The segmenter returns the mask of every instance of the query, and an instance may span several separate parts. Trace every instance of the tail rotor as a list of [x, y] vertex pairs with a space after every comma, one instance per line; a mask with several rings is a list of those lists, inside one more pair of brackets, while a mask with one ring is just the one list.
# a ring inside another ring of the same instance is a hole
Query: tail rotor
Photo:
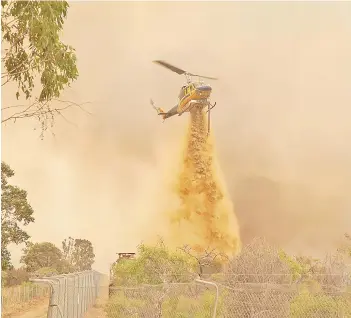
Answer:
[[157, 112], [157, 114], [162, 116], [163, 120], [165, 120], [165, 114], [166, 114], [162, 108], [158, 107], [156, 107], [154, 102], [151, 98], [150, 101], [150, 102], [152, 106]]

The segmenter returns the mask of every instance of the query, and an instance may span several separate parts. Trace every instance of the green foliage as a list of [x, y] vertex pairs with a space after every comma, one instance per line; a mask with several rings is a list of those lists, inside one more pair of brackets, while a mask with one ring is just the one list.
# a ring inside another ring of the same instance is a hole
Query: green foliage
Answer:
[[7, 248], [7, 246], [3, 245], [1, 247], [1, 263], [2, 271], [6, 270], [10, 270], [14, 268], [13, 267], [11, 260], [11, 255]]
[[[164, 301], [162, 305], [162, 317], [169, 318], [177, 317], [182, 318], [210, 318], [212, 317], [215, 301], [216, 294], [214, 290], [206, 290], [200, 294], [197, 298], [192, 297], [188, 297], [181, 295], [177, 297], [171, 297]], [[217, 308], [217, 315], [222, 314], [223, 304], [223, 298], [219, 297]]]
[[323, 267], [318, 259], [313, 259], [315, 258], [301, 256], [299, 257], [294, 257], [290, 256], [282, 250], [280, 250], [279, 255], [280, 259], [288, 265], [293, 278], [293, 281], [297, 281], [302, 282], [302, 281], [307, 282], [311, 281], [313, 278], [313, 274], [323, 271]]
[[[321, 261], [307, 257], [292, 257], [283, 251], [279, 252], [265, 243], [252, 245], [243, 249], [242, 253], [230, 261], [229, 272], [213, 274], [205, 280], [216, 281], [220, 288], [217, 317], [225, 317], [235, 315], [235, 317], [257, 316], [261, 313], [278, 317], [286, 315], [289, 308], [289, 318], [338, 317], [346, 317], [351, 318], [351, 296], [345, 292], [346, 288], [344, 280], [348, 276], [346, 272], [334, 275], [334, 269], [345, 270], [340, 267], [333, 267], [334, 262], [322, 265]], [[207, 286], [202, 286], [194, 282], [198, 260], [187, 252], [180, 254], [181, 249], [169, 251], [161, 241], [156, 247], [140, 245], [136, 259], [117, 261], [113, 268], [114, 285], [111, 289], [112, 295], [106, 308], [107, 317], [170, 317], [189, 318], [212, 317], [215, 300], [215, 289]], [[296, 282], [289, 288], [291, 275]], [[181, 268], [180, 272], [172, 267]]]
[[65, 272], [65, 263], [62, 259], [62, 251], [53, 244], [49, 242], [43, 242], [41, 243], [28, 243], [26, 248], [24, 250], [24, 254], [21, 259], [21, 263], [25, 264], [27, 270], [31, 272], [35, 272], [42, 268], [51, 268], [56, 270], [60, 273]]
[[[215, 301], [215, 291], [203, 289], [200, 285], [197, 290], [190, 282], [189, 285], [184, 288], [171, 285], [167, 288], [161, 287], [157, 288], [152, 286], [143, 290], [137, 290], [134, 292], [127, 293], [121, 290], [116, 292], [110, 299], [105, 309], [107, 316], [112, 318], [123, 317], [139, 317], [190, 318], [212, 318]], [[217, 308], [217, 315], [223, 314], [223, 298], [220, 296]], [[193, 289], [190, 295], [189, 292], [191, 285]]]
[[347, 299], [344, 295], [340, 296], [333, 296], [324, 294], [316, 293], [312, 293], [304, 289], [298, 296], [294, 298], [290, 305], [290, 318], [298, 318], [302, 317], [306, 318], [321, 317], [351, 317], [351, 299]]
[[1, 243], [2, 270], [6, 270], [11, 268], [10, 254], [7, 248], [8, 244], [13, 243], [18, 244], [27, 242], [30, 236], [19, 226], [23, 225], [27, 225], [32, 222], [34, 222], [33, 214], [33, 210], [27, 200], [27, 192], [20, 188], [9, 184], [8, 179], [14, 175], [14, 172], [7, 163], [1, 162], [1, 185], [2, 189], [1, 212], [1, 232], [2, 230]]
[[83, 239], [74, 239], [70, 237], [62, 242], [63, 258], [67, 261], [72, 271], [76, 271], [91, 270], [94, 260], [95, 256], [92, 244], [89, 240]]
[[76, 65], [76, 56], [73, 48], [61, 42], [60, 36], [69, 5], [66, 1], [2, 1], [2, 19], [1, 23], [3, 46], [5, 49], [5, 53], [2, 58], [6, 73], [1, 76], [8, 82], [12, 81], [17, 83], [18, 87], [16, 94], [17, 100], [22, 93], [28, 100], [32, 95], [36, 75], [40, 75], [41, 90], [38, 99], [41, 102], [50, 100], [55, 97], [59, 97], [62, 90], [78, 77], [78, 71]]
[[110, 297], [105, 309], [108, 317], [115, 318], [122, 317], [129, 317], [133, 318], [136, 317], [140, 317], [139, 312], [146, 308], [147, 304], [147, 300], [138, 298], [127, 298], [123, 291], [115, 293], [112, 297]]
[[197, 263], [195, 259], [181, 251], [169, 251], [161, 240], [156, 246], [148, 246], [141, 244], [138, 248], [138, 256], [136, 259], [126, 260], [122, 259], [115, 264], [113, 269], [114, 285], [121, 285], [150, 284], [157, 284], [165, 282], [182, 282], [191, 281], [194, 277], [196, 275]]
[[281, 250], [279, 252], [279, 256], [281, 260], [285, 262], [289, 267], [294, 281], [300, 279], [307, 270], [306, 267], [305, 267], [301, 264], [293, 257], [289, 256], [285, 251]]
[[19, 285], [29, 281], [29, 274], [25, 269], [21, 268], [17, 269], [12, 269], [5, 272], [5, 271], [2, 272], [3, 286], [8, 287]]
[[60, 274], [56, 268], [50, 267], [41, 267], [43, 268], [39, 268], [35, 273], [35, 275], [41, 277], [45, 277], [52, 276]]
[[[137, 287], [133, 292], [133, 289], [128, 292], [120, 290], [114, 290], [115, 292], [110, 299], [106, 309], [108, 317], [142, 317], [143, 315], [153, 317], [159, 316], [166, 317], [210, 317], [209, 315], [213, 309], [215, 293], [213, 290], [208, 290], [202, 286], [196, 286], [192, 283], [197, 276], [198, 263], [196, 258], [181, 250], [168, 250], [161, 240], [154, 246], [149, 246], [142, 244], [138, 247], [138, 256], [134, 259], [124, 259], [117, 261], [113, 268], [114, 286], [128, 286], [143, 285], [146, 287]], [[190, 283], [183, 285], [166, 285], [154, 286], [162, 283], [172, 284], [173, 283]], [[153, 286], [146, 286], [149, 284]]]
[[2, 271], [1, 274], [1, 286], [2, 288], [6, 286], [6, 282], [8, 275], [6, 271]]

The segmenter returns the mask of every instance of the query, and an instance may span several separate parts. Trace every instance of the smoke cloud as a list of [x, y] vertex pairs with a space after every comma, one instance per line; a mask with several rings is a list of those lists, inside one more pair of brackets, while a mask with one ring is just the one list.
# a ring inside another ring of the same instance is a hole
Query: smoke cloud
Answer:
[[[180, 154], [184, 145], [183, 133], [187, 126], [187, 116], [171, 118], [162, 123], [149, 104], [150, 97], [166, 110], [174, 106], [184, 79], [152, 63], [156, 59], [163, 59], [190, 72], [219, 77], [218, 81], [209, 83], [213, 86], [212, 100], [217, 102], [211, 117], [213, 136], [223, 177], [239, 223], [242, 243], [246, 243], [254, 236], [261, 235], [291, 252], [319, 255], [335, 248], [345, 232], [351, 229], [351, 147], [350, 105], [351, 101], [351, 20], [351, 3], [345, 2], [166, 2], [71, 2], [63, 35], [64, 42], [76, 48], [80, 77], [60, 98], [77, 102], [91, 102], [84, 107], [94, 115], [89, 115], [77, 109], [67, 111], [64, 118], [58, 117], [55, 125], [43, 141], [39, 137], [39, 128], [35, 120], [19, 121], [2, 126], [2, 158], [17, 172], [12, 182], [27, 190], [29, 199], [35, 211], [36, 222], [27, 227], [33, 241], [50, 241], [58, 245], [68, 236], [92, 240], [96, 253], [96, 269], [106, 271], [118, 252], [134, 251], [137, 244], [154, 232], [167, 231], [163, 218], [165, 211], [175, 211], [179, 205], [178, 199], [171, 202], [164, 184], [171, 184], [179, 173]], [[16, 91], [6, 85], [2, 90], [2, 107], [20, 104], [14, 97]], [[11, 250], [17, 266], [22, 251], [15, 247]]]

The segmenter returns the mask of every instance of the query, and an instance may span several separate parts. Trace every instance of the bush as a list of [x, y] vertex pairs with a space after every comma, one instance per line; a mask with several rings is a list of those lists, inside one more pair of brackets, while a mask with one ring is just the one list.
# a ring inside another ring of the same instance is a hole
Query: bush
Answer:
[[34, 272], [34, 275], [38, 277], [44, 277], [58, 275], [59, 273], [57, 269], [50, 267], [43, 267]]
[[[204, 280], [216, 282], [220, 292], [217, 313], [217, 317], [244, 317], [305, 318], [351, 318], [351, 290], [347, 293], [351, 277], [343, 259], [337, 255], [322, 261], [307, 257], [293, 257], [270, 245], [265, 240], [257, 239], [243, 248], [241, 254], [230, 260], [221, 273], [208, 274]], [[117, 262], [113, 268], [114, 283], [118, 286], [111, 289], [112, 296], [106, 308], [108, 317], [177, 317], [182, 318], [199, 317], [212, 317], [215, 300], [215, 289], [207, 285], [200, 285], [194, 282], [197, 276], [198, 259], [181, 250], [169, 251], [162, 243], [155, 247], [140, 245], [137, 259]]]
[[9, 287], [13, 286], [20, 285], [25, 282], [29, 282], [30, 275], [25, 269], [21, 268], [19, 269], [15, 269], [9, 270], [5, 272], [3, 270], [2, 275], [2, 285], [5, 287]]
[[273, 284], [282, 284], [291, 282], [291, 272], [288, 264], [281, 259], [279, 250], [273, 246], [269, 245], [264, 239], [257, 238], [250, 244], [244, 246], [240, 254], [232, 259], [229, 263], [224, 272], [225, 284], [232, 287], [238, 286], [243, 283], [258, 284], [268, 283]]
[[179, 250], [175, 251], [168, 250], [161, 240], [156, 246], [149, 246], [142, 244], [138, 247], [138, 257], [134, 259], [122, 259], [115, 264], [112, 270], [114, 286], [123, 286], [143, 284], [158, 284], [168, 282], [183, 282], [192, 281], [196, 275], [197, 264], [194, 258]]
[[347, 298], [345, 294], [340, 294], [338, 295], [334, 294], [312, 293], [306, 289], [302, 291], [294, 298], [290, 304], [290, 318], [298, 318], [302, 317], [306, 318], [323, 317], [327, 318], [344, 317], [351, 318], [351, 299]]
[[[175, 317], [184, 318], [212, 318], [215, 301], [216, 293], [214, 289], [208, 289], [204, 286], [200, 286], [193, 283], [183, 285], [171, 284], [164, 286], [147, 286], [131, 289], [117, 290], [110, 299], [106, 308], [107, 316], [112, 318], [125, 317], [158, 317], [171, 318]], [[223, 306], [223, 300], [221, 296], [217, 309], [217, 314], [221, 313]]]

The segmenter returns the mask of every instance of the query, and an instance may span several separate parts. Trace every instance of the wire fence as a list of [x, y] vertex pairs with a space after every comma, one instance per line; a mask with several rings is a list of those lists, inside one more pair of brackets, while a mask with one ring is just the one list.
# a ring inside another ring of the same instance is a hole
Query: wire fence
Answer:
[[95, 271], [84, 271], [82, 272], [72, 273], [63, 275], [32, 279], [33, 282], [47, 284], [50, 286], [50, 297], [47, 318], [67, 318], [78, 318], [83, 317], [84, 313], [94, 304], [99, 295], [100, 283], [102, 275]]
[[266, 318], [351, 318], [351, 293], [347, 292], [326, 292], [321, 290], [288, 288], [287, 286], [277, 286], [265, 284], [263, 287], [229, 288], [226, 286], [220, 286], [220, 293], [221, 297], [220, 310], [218, 317], [236, 317], [251, 318], [255, 317]]
[[4, 316], [12, 315], [17, 312], [27, 307], [40, 301], [41, 302], [49, 298], [50, 290], [49, 286], [41, 286], [36, 284], [28, 283], [22, 285], [2, 288], [1, 294], [2, 314]]
[[[136, 287], [124, 288], [114, 287], [110, 288], [110, 298], [106, 308], [107, 317], [143, 317], [147, 318], [152, 317], [213, 317], [213, 313], [215, 303], [213, 289], [208, 291], [206, 286], [194, 283], [173, 283], [165, 285], [145, 285], [141, 287]], [[203, 304], [208, 297], [207, 305]]]
[[175, 317], [190, 318], [196, 317], [201, 318], [319, 318], [351, 318], [351, 292], [346, 289], [335, 291], [311, 285], [307, 287], [286, 284], [246, 283], [231, 287], [218, 282], [210, 281], [196, 280], [190, 283], [172, 283], [156, 285], [147, 285], [131, 287], [110, 287], [110, 298], [106, 308], [107, 316], [111, 318], [128, 317], [149, 318], [158, 317], [171, 318]]

